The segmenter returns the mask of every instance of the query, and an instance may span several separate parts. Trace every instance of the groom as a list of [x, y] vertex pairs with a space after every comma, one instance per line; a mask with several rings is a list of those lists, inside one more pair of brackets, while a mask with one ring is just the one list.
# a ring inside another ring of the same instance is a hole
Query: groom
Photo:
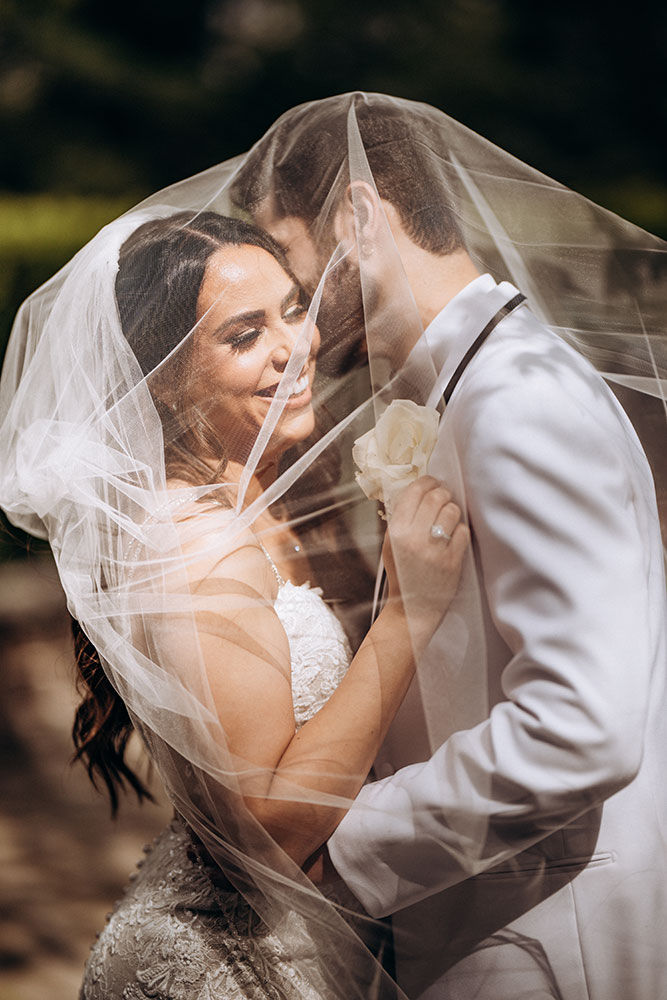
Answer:
[[[665, 591], [661, 542], [650, 471], [625, 414], [593, 368], [531, 314], [529, 303], [517, 304], [518, 289], [477, 272], [451, 207], [444, 201], [416, 211], [436, 182], [418, 107], [409, 115], [388, 98], [349, 95], [297, 109], [283, 117], [254, 155], [273, 163], [273, 174], [249, 196], [242, 173], [237, 185], [259, 221], [284, 244], [298, 278], [313, 287], [333, 242], [357, 242], [359, 255], [347, 254], [347, 268], [363, 267], [364, 246], [371, 249], [388, 226], [436, 370], [430, 405], [449, 395], [429, 471], [462, 495], [472, 528], [474, 561], [480, 584], [480, 616], [465, 622], [473, 652], [485, 657], [488, 708], [481, 717], [465, 703], [466, 677], [451, 677], [451, 695], [434, 709], [452, 717], [443, 741], [432, 754], [424, 736], [435, 706], [414, 684], [374, 768], [380, 780], [366, 786], [328, 844], [334, 867], [373, 916], [393, 915], [398, 982], [411, 1000], [508, 1000], [561, 997], [565, 1000], [654, 1000], [667, 994], [667, 871], [662, 834], [667, 814]], [[329, 243], [322, 227], [322, 177], [338, 176], [347, 151], [349, 107], [354, 101], [359, 133], [374, 181], [347, 180], [330, 213]], [[390, 301], [396, 274], [373, 271], [373, 302]], [[425, 674], [446, 668], [437, 635]]]

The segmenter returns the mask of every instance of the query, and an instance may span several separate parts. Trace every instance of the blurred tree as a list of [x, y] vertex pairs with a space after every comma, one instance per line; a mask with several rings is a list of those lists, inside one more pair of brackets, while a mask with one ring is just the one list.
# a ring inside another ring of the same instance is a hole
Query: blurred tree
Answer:
[[583, 191], [602, 195], [642, 223], [667, 232], [667, 203], [662, 145], [657, 139], [665, 130], [667, 6], [640, 0], [622, 14], [602, 3], [574, 4], [569, 0], [543, 5], [525, 0], [368, 0], [361, 6], [351, 0], [191, 0], [186, 6], [176, 0], [117, 0], [111, 5], [92, 0], [2, 0], [0, 122], [5, 140], [0, 157], [0, 188], [17, 191], [51, 190], [103, 195], [153, 190], [247, 148], [283, 110], [302, 101], [352, 89], [382, 90], [432, 103], [544, 171]]

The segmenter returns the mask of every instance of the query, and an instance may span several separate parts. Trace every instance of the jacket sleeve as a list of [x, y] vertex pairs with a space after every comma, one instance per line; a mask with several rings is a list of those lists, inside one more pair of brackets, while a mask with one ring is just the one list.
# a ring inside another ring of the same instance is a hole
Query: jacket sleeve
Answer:
[[463, 473], [470, 519], [493, 623], [512, 653], [500, 679], [503, 697], [479, 726], [453, 734], [426, 762], [412, 765], [365, 787], [329, 843], [334, 866], [373, 916], [389, 914], [513, 856], [607, 798], [632, 780], [639, 768], [653, 657], [647, 584], [650, 558], [642, 520], [652, 509], [645, 472], [646, 463], [632, 431], [600, 378], [565, 349], [547, 364], [527, 365], [521, 376], [491, 391], [483, 378], [467, 378], [456, 404], [455, 435]]

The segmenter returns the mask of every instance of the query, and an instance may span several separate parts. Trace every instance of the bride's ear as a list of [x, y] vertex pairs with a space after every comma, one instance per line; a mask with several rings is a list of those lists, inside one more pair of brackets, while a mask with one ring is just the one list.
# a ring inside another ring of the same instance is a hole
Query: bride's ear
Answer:
[[334, 231], [337, 241], [344, 244], [348, 249], [359, 247], [359, 254], [363, 257], [371, 255], [376, 244], [379, 230], [382, 223], [382, 206], [374, 187], [364, 181], [357, 180], [350, 183], [346, 189], [343, 200], [336, 213], [334, 221]]

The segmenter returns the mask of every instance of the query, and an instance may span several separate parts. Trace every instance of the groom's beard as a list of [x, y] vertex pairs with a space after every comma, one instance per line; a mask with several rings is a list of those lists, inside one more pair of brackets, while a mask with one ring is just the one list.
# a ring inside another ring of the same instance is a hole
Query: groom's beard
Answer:
[[318, 369], [324, 374], [332, 376], [342, 375], [354, 369], [367, 364], [366, 331], [365, 314], [368, 308], [368, 302], [364, 303], [359, 272], [355, 265], [344, 259], [326, 275], [316, 322], [321, 336], [321, 346], [318, 358]]
[[406, 345], [412, 343], [415, 331], [408, 327], [415, 324], [408, 309], [405, 316], [395, 303], [382, 295], [380, 283], [366, 275], [363, 284], [357, 265], [344, 260], [327, 274], [316, 321], [321, 335], [321, 348], [318, 357], [318, 372], [333, 377], [344, 375], [353, 370], [370, 365], [373, 390], [377, 392], [388, 392], [391, 398], [400, 389], [404, 396], [422, 402], [421, 393], [415, 391], [408, 371], [404, 369]]

